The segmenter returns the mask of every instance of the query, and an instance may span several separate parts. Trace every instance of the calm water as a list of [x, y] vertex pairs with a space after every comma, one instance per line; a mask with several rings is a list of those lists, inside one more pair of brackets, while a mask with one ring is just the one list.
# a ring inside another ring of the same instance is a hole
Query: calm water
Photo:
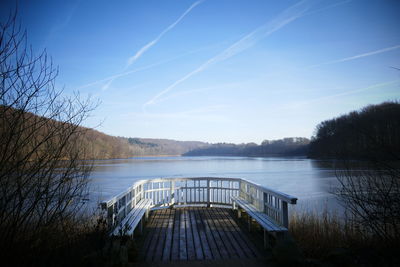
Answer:
[[267, 187], [296, 196], [299, 200], [296, 210], [315, 210], [319, 211], [326, 207], [330, 210], [339, 210], [340, 208], [335, 198], [331, 193], [337, 183], [332, 165], [328, 162], [293, 157], [287, 158], [280, 158], [274, 157], [264, 158], [242, 157], [148, 157], [142, 158], [103, 160], [94, 162], [94, 169], [91, 175], [91, 202], [106, 200], [119, 193], [138, 180], [165, 177], [225, 177], [244, 178]]

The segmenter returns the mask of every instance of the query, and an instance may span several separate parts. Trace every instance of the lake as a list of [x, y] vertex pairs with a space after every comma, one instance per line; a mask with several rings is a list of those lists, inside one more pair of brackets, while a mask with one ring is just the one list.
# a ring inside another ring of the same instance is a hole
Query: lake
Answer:
[[342, 210], [336, 199], [331, 193], [337, 184], [333, 164], [328, 161], [313, 160], [302, 157], [265, 157], [261, 158], [249, 157], [144, 157], [140, 158], [101, 160], [94, 161], [94, 168], [91, 174], [90, 190], [91, 194], [90, 198], [92, 203], [108, 199], [119, 193], [131, 185], [137, 180], [146, 179], [172, 177], [223, 177], [244, 178], [267, 187], [298, 197], [298, 203], [294, 209], [301, 212], [305, 210], [321, 211], [326, 207], [333, 212]]

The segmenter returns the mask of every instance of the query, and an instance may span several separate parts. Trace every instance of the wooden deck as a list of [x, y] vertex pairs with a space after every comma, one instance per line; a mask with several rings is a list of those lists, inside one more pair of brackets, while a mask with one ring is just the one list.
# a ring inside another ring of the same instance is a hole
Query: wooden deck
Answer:
[[206, 260], [245, 259], [259, 259], [263, 256], [250, 240], [246, 233], [241, 229], [232, 216], [233, 212], [229, 209], [220, 208], [190, 207], [183, 208], [171, 208], [152, 211], [148, 222], [146, 226], [146, 230], [140, 250], [140, 254], [142, 259], [147, 262], [162, 262]]

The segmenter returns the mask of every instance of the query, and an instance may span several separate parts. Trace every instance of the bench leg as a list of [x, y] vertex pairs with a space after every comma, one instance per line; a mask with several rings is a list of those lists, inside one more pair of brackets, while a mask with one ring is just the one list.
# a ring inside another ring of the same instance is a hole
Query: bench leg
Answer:
[[142, 235], [143, 233], [143, 218], [142, 218], [139, 223], [138, 228], [139, 234]]
[[239, 207], [237, 210], [237, 217], [240, 218], [241, 218], [241, 211]]
[[252, 220], [250, 216], [248, 216], [248, 231], [251, 232]]
[[264, 243], [264, 249], [267, 249], [269, 246], [269, 238], [268, 233], [264, 228], [263, 232], [264, 236], [264, 241], [263, 239]]
[[149, 209], [147, 209], [145, 213], [145, 220], [147, 223], [149, 216]]
[[281, 240], [285, 239], [287, 232], [285, 231], [283, 232], [276, 232], [276, 238], [277, 240]]

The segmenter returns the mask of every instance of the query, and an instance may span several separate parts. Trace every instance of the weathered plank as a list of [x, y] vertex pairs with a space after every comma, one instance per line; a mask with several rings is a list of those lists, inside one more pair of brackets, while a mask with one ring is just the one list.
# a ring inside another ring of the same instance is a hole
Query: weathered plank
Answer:
[[[231, 224], [233, 233], [234, 232], [237, 233], [237, 237], [240, 239], [239, 243], [246, 247], [251, 251], [251, 256], [249, 257], [255, 257], [259, 258], [263, 256], [261, 254], [259, 251], [255, 246], [244, 233], [240, 228], [236, 222], [237, 221], [231, 220], [227, 221]], [[234, 215], [232, 210], [231, 211], [227, 211], [233, 219], [233, 217]]]
[[203, 221], [200, 212], [201, 214], [201, 209], [196, 209], [192, 211], [194, 211], [194, 215], [196, 222], [197, 228], [199, 232], [200, 239], [203, 251], [204, 258], [207, 259], [217, 259], [221, 258], [216, 246], [210, 230], [206, 222]]
[[[197, 221], [196, 220], [195, 215], [195, 211], [198, 209], [191, 209], [193, 210], [189, 210], [189, 215], [190, 223], [192, 227], [193, 239], [194, 247], [195, 249], [196, 259], [201, 260], [205, 258], [203, 251], [204, 250], [200, 235], [202, 231], [204, 236], [205, 240], [205, 241], [204, 245], [208, 245], [205, 236], [203, 228], [202, 230], [198, 229]], [[209, 253], [210, 257], [208, 258], [211, 259], [212, 258], [211, 253]]]
[[282, 227], [284, 226], [279, 225], [275, 222], [266, 214], [258, 211], [252, 204], [241, 198], [236, 196], [237, 197], [232, 197], [232, 199], [237, 205], [241, 207], [254, 219], [265, 229], [272, 232], [286, 232], [288, 228]]
[[174, 221], [173, 234], [173, 238], [171, 256], [171, 260], [179, 260], [179, 253], [180, 235], [180, 209], [176, 209], [175, 212]]
[[169, 209], [165, 209], [165, 213], [164, 211], [162, 217], [161, 229], [156, 247], [153, 258], [154, 261], [159, 261], [162, 259], [163, 249], [165, 247], [166, 233], [168, 226], [169, 218], [171, 213]]
[[146, 261], [150, 262], [169, 261], [204, 260], [212, 260], [236, 258], [255, 258], [260, 255], [234, 220], [232, 216], [232, 211], [226, 209], [212, 208], [187, 207], [185, 208], [163, 209], [152, 212], [148, 225], [149, 228], [146, 235], [143, 248]]
[[221, 226], [221, 227], [230, 241], [230, 243], [236, 252], [236, 253], [239, 257], [240, 258], [245, 258], [247, 257], [246, 253], [238, 242], [238, 240], [236, 237], [236, 233], [232, 231], [229, 224], [227, 223], [229, 214], [228, 215], [227, 210], [222, 211], [221, 209], [215, 209], [215, 213], [217, 214], [219, 222]]
[[174, 218], [175, 214], [175, 209], [169, 209], [170, 215], [168, 219], [168, 223], [165, 243], [164, 246], [163, 254], [162, 259], [164, 261], [169, 261], [171, 256], [171, 252], [173, 235]]
[[219, 214], [220, 221], [232, 244], [240, 258], [249, 258], [254, 257], [254, 256], [251, 250], [248, 246], [242, 239], [237, 230], [231, 225], [235, 223], [235, 222], [230, 219], [225, 219], [229, 217], [228, 210], [216, 209], [215, 212]]
[[193, 234], [193, 226], [191, 223], [190, 217], [189, 214], [192, 211], [189, 209], [184, 209], [184, 215], [186, 227], [187, 248], [187, 254], [188, 260], [192, 260], [196, 259], [196, 254], [194, 245]]
[[162, 228], [163, 218], [163, 217], [165, 213], [165, 209], [158, 211], [158, 213], [159, 215], [155, 224], [155, 230], [153, 233], [154, 236], [153, 237], [149, 245], [147, 253], [145, 258], [146, 258], [147, 261], [149, 261], [153, 260], [158, 242], [160, 238], [160, 233]]
[[119, 226], [116, 227], [112, 233], [112, 235], [119, 235], [121, 231], [126, 235], [132, 235], [135, 229], [141, 221], [146, 212], [149, 209], [152, 202], [150, 199], [142, 199], [125, 217], [121, 222]]
[[209, 213], [208, 211], [212, 209], [203, 208], [202, 211], [203, 218], [204, 220], [208, 225], [211, 230], [211, 233], [214, 239], [219, 252], [221, 256], [221, 258], [225, 259], [230, 258], [230, 254], [228, 250], [233, 248], [229, 247], [228, 248], [228, 244], [225, 244], [224, 239], [225, 241], [225, 235], [218, 229], [218, 225], [215, 224], [214, 219]]
[[148, 251], [148, 249], [153, 237], [154, 237], [154, 233], [156, 230], [156, 225], [159, 215], [159, 213], [155, 211], [154, 210], [151, 214], [149, 223], [147, 224], [148, 234], [147, 232], [147, 237], [144, 242], [143, 247], [143, 256], [145, 257]]
[[180, 213], [180, 225], [179, 232], [180, 230], [179, 237], [179, 259], [182, 260], [187, 260], [188, 256], [187, 251], [187, 241], [186, 232], [185, 213], [183, 208], [182, 211]]

